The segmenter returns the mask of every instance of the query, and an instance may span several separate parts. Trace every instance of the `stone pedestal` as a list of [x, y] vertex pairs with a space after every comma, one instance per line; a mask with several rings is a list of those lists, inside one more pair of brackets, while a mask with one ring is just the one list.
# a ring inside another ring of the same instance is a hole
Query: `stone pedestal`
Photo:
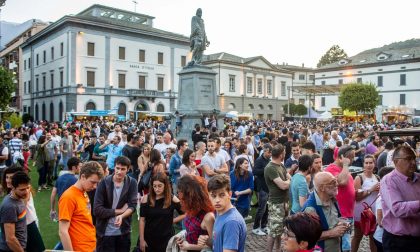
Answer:
[[[201, 126], [203, 115], [208, 115], [210, 119], [212, 115], [215, 115], [218, 120], [218, 128], [223, 127], [223, 121], [219, 119], [223, 118], [223, 116], [220, 112], [217, 100], [216, 87], [216, 74], [218, 74], [209, 67], [198, 65], [184, 68], [178, 75], [180, 76], [179, 81], [179, 86], [177, 111], [182, 115], [183, 113], [182, 122], [182, 127], [177, 136], [178, 139], [188, 139], [191, 143], [191, 134], [197, 124]], [[172, 124], [175, 129], [175, 118]]]

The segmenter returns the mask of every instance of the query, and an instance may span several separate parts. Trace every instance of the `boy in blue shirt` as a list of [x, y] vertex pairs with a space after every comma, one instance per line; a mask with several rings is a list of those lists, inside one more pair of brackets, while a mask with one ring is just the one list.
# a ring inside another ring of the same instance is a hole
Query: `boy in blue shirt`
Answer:
[[245, 222], [243, 218], [237, 210], [231, 203], [232, 192], [230, 186], [230, 180], [228, 176], [224, 174], [219, 174], [212, 177], [209, 181], [207, 187], [213, 205], [217, 214], [213, 230], [212, 239], [207, 235], [200, 235], [198, 242], [199, 245], [207, 245], [213, 248], [213, 252], [231, 252], [236, 251], [241, 252], [245, 252], [246, 231], [247, 231]]

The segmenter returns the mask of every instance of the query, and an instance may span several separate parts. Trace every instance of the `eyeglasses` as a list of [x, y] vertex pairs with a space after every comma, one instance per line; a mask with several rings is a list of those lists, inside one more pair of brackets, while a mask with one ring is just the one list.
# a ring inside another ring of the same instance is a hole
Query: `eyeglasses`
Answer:
[[416, 157], [412, 156], [407, 156], [409, 157], [394, 157], [394, 159], [399, 159], [403, 160], [410, 161], [416, 160]]
[[289, 240], [289, 238], [294, 239], [297, 237], [285, 227], [284, 227], [282, 235], [284, 238], [288, 238]]

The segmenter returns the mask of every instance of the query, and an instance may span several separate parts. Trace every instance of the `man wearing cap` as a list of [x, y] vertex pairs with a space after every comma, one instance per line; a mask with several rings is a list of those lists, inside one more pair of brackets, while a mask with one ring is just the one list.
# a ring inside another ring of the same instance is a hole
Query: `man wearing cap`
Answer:
[[[338, 185], [338, 189], [337, 200], [342, 217], [352, 220], [355, 204], [355, 200], [356, 196], [354, 186], [354, 181], [352, 176], [349, 170], [349, 165], [353, 162], [355, 155], [354, 147], [350, 146], [345, 146], [340, 148], [338, 152], [338, 156], [334, 163], [332, 163], [324, 170], [330, 173], [337, 178]], [[351, 251], [351, 237], [349, 233], [346, 233], [342, 238], [342, 251]]]

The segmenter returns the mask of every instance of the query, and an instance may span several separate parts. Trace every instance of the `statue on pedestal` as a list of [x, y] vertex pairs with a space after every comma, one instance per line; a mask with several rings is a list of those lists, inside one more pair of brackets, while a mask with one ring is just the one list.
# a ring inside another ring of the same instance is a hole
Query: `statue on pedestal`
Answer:
[[190, 46], [192, 53], [192, 58], [188, 65], [188, 66], [201, 65], [203, 53], [206, 48], [207, 47], [208, 47], [210, 43], [207, 39], [204, 24], [204, 20], [200, 17], [202, 16], [202, 12], [201, 8], [197, 8], [196, 15], [192, 17], [191, 24]]

